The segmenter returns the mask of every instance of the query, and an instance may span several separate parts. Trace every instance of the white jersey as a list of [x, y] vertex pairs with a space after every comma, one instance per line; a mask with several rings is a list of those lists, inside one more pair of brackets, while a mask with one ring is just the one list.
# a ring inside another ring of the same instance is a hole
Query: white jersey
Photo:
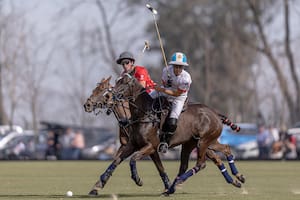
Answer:
[[[182, 91], [183, 93], [179, 96], [183, 96], [187, 97], [187, 94], [189, 90], [190, 86], [192, 82], [190, 74], [184, 70], [183, 69], [181, 74], [177, 76], [174, 74], [173, 65], [171, 65], [167, 67], [169, 68], [164, 68], [162, 75], [162, 81], [165, 88], [167, 88], [168, 79], [170, 79], [172, 84], [170, 88], [177, 90], [178, 89]], [[168, 72], [170, 76], [169, 78], [168, 76]]]
[[[180, 95], [181, 96], [176, 97], [169, 95], [164, 94], [166, 93], [160, 93], [156, 91], [151, 92], [150, 94], [152, 98], [156, 98], [160, 95], [167, 96], [168, 100], [172, 102], [172, 107], [170, 115], [170, 118], [174, 118], [178, 119], [183, 108], [185, 100], [186, 100], [189, 89], [192, 81], [191, 78], [190, 74], [184, 70], [183, 70], [181, 74], [177, 76], [174, 73], [173, 67], [172, 65], [167, 68], [164, 68], [162, 76], [162, 81], [165, 88], [169, 88], [173, 90], [180, 90], [184, 92]], [[171, 80], [171, 87], [167, 87], [168, 81], [169, 78]], [[170, 76], [171, 77], [168, 77], [168, 72]]]

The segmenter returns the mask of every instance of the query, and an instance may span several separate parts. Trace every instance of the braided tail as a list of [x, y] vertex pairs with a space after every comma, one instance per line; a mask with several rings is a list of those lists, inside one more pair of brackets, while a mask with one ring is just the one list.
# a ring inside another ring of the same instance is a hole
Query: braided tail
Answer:
[[231, 129], [237, 132], [239, 132], [241, 128], [237, 125], [232, 122], [225, 116], [221, 114], [218, 114], [220, 117], [222, 121], [222, 123], [231, 127]]

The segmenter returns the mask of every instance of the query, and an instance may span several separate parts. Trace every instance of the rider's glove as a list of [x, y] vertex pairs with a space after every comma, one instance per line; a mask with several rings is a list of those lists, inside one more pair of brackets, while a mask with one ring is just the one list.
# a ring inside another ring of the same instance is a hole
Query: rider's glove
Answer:
[[171, 87], [172, 85], [172, 79], [168, 79], [167, 82], [166, 87]]

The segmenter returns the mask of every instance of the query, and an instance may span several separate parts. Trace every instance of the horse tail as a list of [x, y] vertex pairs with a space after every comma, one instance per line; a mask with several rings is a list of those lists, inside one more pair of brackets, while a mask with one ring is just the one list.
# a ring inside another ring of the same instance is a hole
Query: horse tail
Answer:
[[237, 132], [239, 132], [241, 128], [237, 125], [232, 122], [225, 116], [221, 114], [218, 114], [221, 119], [222, 123], [231, 127], [231, 129]]

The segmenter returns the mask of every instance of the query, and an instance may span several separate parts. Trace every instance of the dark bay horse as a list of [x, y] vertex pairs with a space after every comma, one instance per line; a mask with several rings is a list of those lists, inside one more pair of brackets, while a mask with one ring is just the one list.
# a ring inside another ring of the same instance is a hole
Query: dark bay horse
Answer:
[[[120, 128], [119, 131], [119, 140], [121, 145], [117, 151], [114, 162], [110, 166], [100, 177], [100, 182], [96, 183], [93, 189], [90, 193], [90, 195], [97, 195], [97, 191], [99, 188], [103, 188], [110, 176], [114, 169], [123, 159], [121, 161], [119, 158], [121, 154], [124, 150], [129, 140], [129, 135], [132, 130], [130, 130], [131, 126], [125, 126], [124, 119], [128, 119], [131, 117], [128, 107], [129, 109], [128, 103], [122, 101], [122, 108], [125, 104], [126, 109], [118, 109], [117, 114], [115, 111], [116, 109], [108, 109], [106, 114], [110, 114], [111, 110], [113, 111], [119, 123]], [[96, 88], [95, 88], [90, 96], [84, 104], [84, 108], [86, 112], [96, 112], [95, 109], [104, 109], [106, 108], [103, 103], [101, 103], [102, 98], [106, 96], [110, 92], [107, 92], [111, 90], [112, 86], [110, 83], [111, 76], [106, 79], [102, 79], [100, 83], [98, 83]], [[160, 159], [158, 152], [152, 152], [154, 153], [149, 155], [153, 161], [156, 167], [163, 182], [166, 191], [168, 189], [170, 184], [169, 179]], [[138, 174], [136, 167], [136, 159], [130, 159], [129, 166], [130, 164], [131, 177], [135, 182], [138, 186], [142, 186], [143, 182]], [[118, 106], [118, 104], [114, 104], [114, 106]]]
[[[237, 179], [243, 183], [245, 182], [243, 175], [239, 173], [234, 164], [233, 156], [228, 145], [220, 144], [217, 140], [221, 133], [223, 125], [222, 123], [229, 123], [227, 118], [217, 113], [208, 107], [202, 104], [190, 104], [185, 112], [182, 113], [179, 120], [177, 129], [170, 141], [170, 148], [182, 144], [181, 157], [181, 162], [178, 175], [169, 189], [164, 193], [167, 195], [175, 192], [175, 186], [184, 181], [205, 167], [205, 156], [206, 156], [213, 160], [220, 170], [227, 182], [232, 184], [237, 187], [241, 187], [241, 183], [231, 178], [220, 158], [213, 152], [216, 151], [224, 153], [229, 163], [233, 175], [235, 175]], [[159, 140], [157, 133], [159, 127], [159, 123], [157, 123], [157, 116], [153, 112], [153, 104], [154, 100], [146, 93], [144, 88], [138, 82], [135, 78], [127, 74], [119, 80], [113, 90], [115, 96], [111, 99], [122, 99], [128, 101], [131, 115], [131, 126], [134, 131], [132, 133], [125, 153], [120, 155], [121, 158], [128, 153], [133, 155], [133, 159], [139, 159], [156, 151]], [[197, 159], [196, 166], [190, 170], [186, 171], [188, 167], [188, 163], [190, 152], [196, 147], [198, 155]], [[139, 150], [135, 152], [133, 151], [131, 146], [138, 146]], [[237, 128], [234, 124], [230, 123], [231, 128]]]
[[[222, 145], [217, 142], [213, 143], [215, 144], [210, 145], [209, 149], [206, 150], [206, 156], [213, 160], [216, 165], [218, 166], [225, 178], [227, 182], [232, 184], [237, 187], [241, 186], [239, 182], [235, 180], [232, 179], [227, 172], [221, 160], [214, 152], [215, 151], [219, 151], [223, 152], [226, 156], [230, 166], [232, 173], [237, 177], [239, 181], [244, 182], [245, 180], [243, 176], [244, 175], [239, 174], [234, 164], [233, 158], [227, 145]], [[181, 165], [178, 176], [179, 178], [185, 172], [188, 166], [188, 160], [190, 153], [195, 146], [196, 148], [198, 142], [197, 142], [199, 138], [195, 138], [191, 140], [188, 140], [184, 143], [181, 155]], [[185, 180], [177, 180], [179, 181], [174, 182], [172, 186], [169, 191], [168, 190], [165, 194], [173, 193], [175, 190], [175, 185]], [[219, 115], [218, 121], [219, 120], [220, 122], [220, 117], [223, 122], [236, 128], [235, 125], [231, 124], [227, 118]], [[106, 95], [107, 99], [109, 96], [107, 92], [99, 96], [105, 97]], [[173, 142], [175, 143], [170, 145], [174, 146], [178, 144], [182, 144], [182, 142]], [[107, 104], [107, 102], [102, 101], [100, 104], [102, 105]], [[141, 156], [135, 156], [139, 154], [134, 154], [136, 155], [132, 157], [138, 158]], [[147, 123], [144, 121], [139, 121], [142, 123]], [[138, 108], [135, 103], [135, 108]], [[208, 109], [206, 106], [202, 105], [204, 107]], [[187, 139], [183, 139], [184, 141]], [[194, 171], [197, 172], [197, 170]], [[113, 105], [116, 103], [112, 104]]]

